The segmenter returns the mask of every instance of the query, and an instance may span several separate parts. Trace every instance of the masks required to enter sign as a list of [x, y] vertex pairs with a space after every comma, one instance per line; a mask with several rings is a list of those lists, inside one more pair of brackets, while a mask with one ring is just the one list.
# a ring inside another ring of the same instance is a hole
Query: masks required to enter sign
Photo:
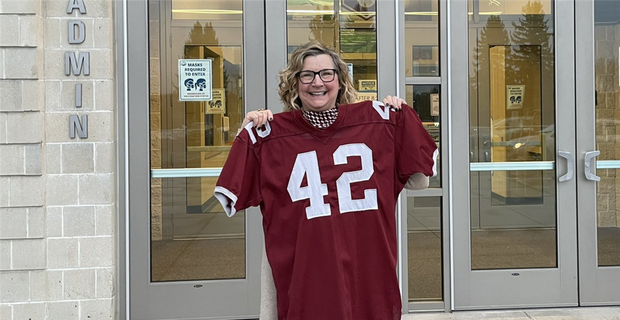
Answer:
[[212, 101], [212, 60], [208, 59], [179, 59], [179, 101]]

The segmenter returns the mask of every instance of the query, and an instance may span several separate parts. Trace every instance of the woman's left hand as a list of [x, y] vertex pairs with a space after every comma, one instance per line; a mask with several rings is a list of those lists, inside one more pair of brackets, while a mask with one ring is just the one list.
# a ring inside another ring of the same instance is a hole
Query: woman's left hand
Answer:
[[271, 110], [266, 110], [258, 109], [260, 110], [251, 111], [247, 113], [240, 128], [244, 128], [248, 123], [253, 122], [253, 127], [261, 127], [269, 121], [273, 121], [273, 114]]
[[381, 101], [387, 106], [391, 106], [399, 110], [402, 109], [402, 105], [407, 103], [406, 102], [406, 101], [398, 97], [388, 95]]

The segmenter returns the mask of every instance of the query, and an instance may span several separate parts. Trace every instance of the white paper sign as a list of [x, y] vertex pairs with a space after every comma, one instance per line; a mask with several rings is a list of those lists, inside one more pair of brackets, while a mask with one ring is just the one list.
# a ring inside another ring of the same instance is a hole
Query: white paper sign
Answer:
[[178, 73], [179, 77], [179, 101], [208, 101], [212, 100], [212, 60], [208, 59], [178, 59], [179, 69]]
[[521, 109], [523, 106], [524, 95], [525, 85], [506, 85], [506, 110], [514, 110]]
[[437, 93], [431, 93], [430, 96], [431, 107], [430, 111], [430, 115], [433, 116], [439, 116], [440, 111], [439, 94]]
[[205, 112], [208, 114], [221, 114], [225, 113], [226, 109], [225, 89], [221, 88], [222, 89], [212, 89], [213, 93], [213, 99], [207, 102], [206, 105]]

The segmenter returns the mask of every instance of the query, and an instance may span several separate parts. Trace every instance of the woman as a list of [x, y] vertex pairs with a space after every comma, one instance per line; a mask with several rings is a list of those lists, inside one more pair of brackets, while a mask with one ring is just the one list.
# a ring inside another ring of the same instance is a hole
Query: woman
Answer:
[[[300, 109], [304, 101], [309, 102], [320, 99], [308, 95], [309, 90], [329, 89], [331, 96], [327, 97], [330, 109], [339, 104], [350, 104], [355, 102], [356, 93], [349, 75], [347, 65], [338, 54], [317, 42], [310, 42], [299, 47], [293, 54], [287, 67], [279, 72], [280, 83], [278, 90], [280, 98], [284, 105], [284, 111], [291, 111]], [[312, 81], [311, 84], [297, 82], [298, 71], [311, 69], [304, 68], [306, 63], [308, 68], [313, 67], [318, 70], [324, 67], [336, 69], [337, 82]], [[272, 110], [260, 110], [247, 112], [241, 127], [245, 127], [249, 122], [253, 122], [254, 127], [261, 127], [273, 119]], [[381, 101], [385, 104], [400, 110], [405, 100], [389, 95]], [[308, 110], [315, 111], [313, 104], [309, 104]], [[334, 98], [334, 90], [338, 91]], [[310, 57], [306, 62], [305, 57]]]
[[[401, 305], [396, 272], [396, 228], [394, 209], [398, 194], [405, 184], [418, 183], [425, 188], [429, 176], [435, 173], [436, 146], [411, 108], [398, 112], [377, 102], [365, 102], [349, 105], [356, 96], [345, 64], [337, 54], [317, 43], [309, 43], [294, 51], [288, 66], [280, 74], [279, 94], [288, 111], [274, 116], [266, 112], [256, 112], [258, 129], [246, 124], [233, 145], [230, 155], [215, 188], [215, 195], [229, 216], [247, 207], [261, 205], [266, 248], [272, 269], [277, 296], [278, 319], [324, 319], [353, 320], [400, 319]], [[398, 98], [388, 96], [384, 101], [399, 105]], [[259, 123], [273, 117], [273, 122]]]

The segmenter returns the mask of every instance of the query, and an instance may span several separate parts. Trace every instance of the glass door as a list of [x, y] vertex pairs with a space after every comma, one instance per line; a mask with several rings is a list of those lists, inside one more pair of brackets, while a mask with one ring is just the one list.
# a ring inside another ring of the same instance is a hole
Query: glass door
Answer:
[[576, 1], [576, 10], [581, 13], [576, 16], [576, 38], [581, 40], [576, 44], [577, 66], [576, 96], [577, 100], [577, 146], [580, 164], [577, 168], [579, 213], [579, 239], [580, 301], [582, 305], [620, 305], [620, 207], [618, 183], [620, 166], [619, 139], [617, 132], [620, 128], [619, 72], [618, 67], [620, 45], [618, 41], [620, 33], [620, 3], [616, 1], [594, 0]]
[[[128, 81], [128, 95], [136, 100], [129, 107], [128, 126], [129, 134], [130, 252], [129, 257], [130, 314], [132, 319], [225, 319], [257, 317], [259, 312], [262, 235], [260, 212], [254, 207], [229, 218], [213, 195], [215, 183], [246, 112], [265, 105], [265, 73], [264, 44], [259, 37], [244, 36], [264, 31], [263, 3], [255, 1], [148, 0], [146, 6], [130, 5], [128, 28], [128, 72], [131, 77], [141, 74], [149, 77]], [[140, 30], [142, 24], [148, 26], [148, 30]]]
[[[469, 205], [455, 206], [455, 233], [455, 308], [460, 309], [563, 305], [575, 305], [577, 301], [576, 267], [575, 184], [572, 174], [574, 142], [570, 140], [574, 113], [574, 101], [570, 100], [574, 83], [572, 20], [559, 18], [573, 15], [571, 1], [530, 0], [492, 1], [469, 0], [467, 5], [469, 98], [467, 141], [469, 158]], [[470, 208], [467, 216], [464, 208]]]

